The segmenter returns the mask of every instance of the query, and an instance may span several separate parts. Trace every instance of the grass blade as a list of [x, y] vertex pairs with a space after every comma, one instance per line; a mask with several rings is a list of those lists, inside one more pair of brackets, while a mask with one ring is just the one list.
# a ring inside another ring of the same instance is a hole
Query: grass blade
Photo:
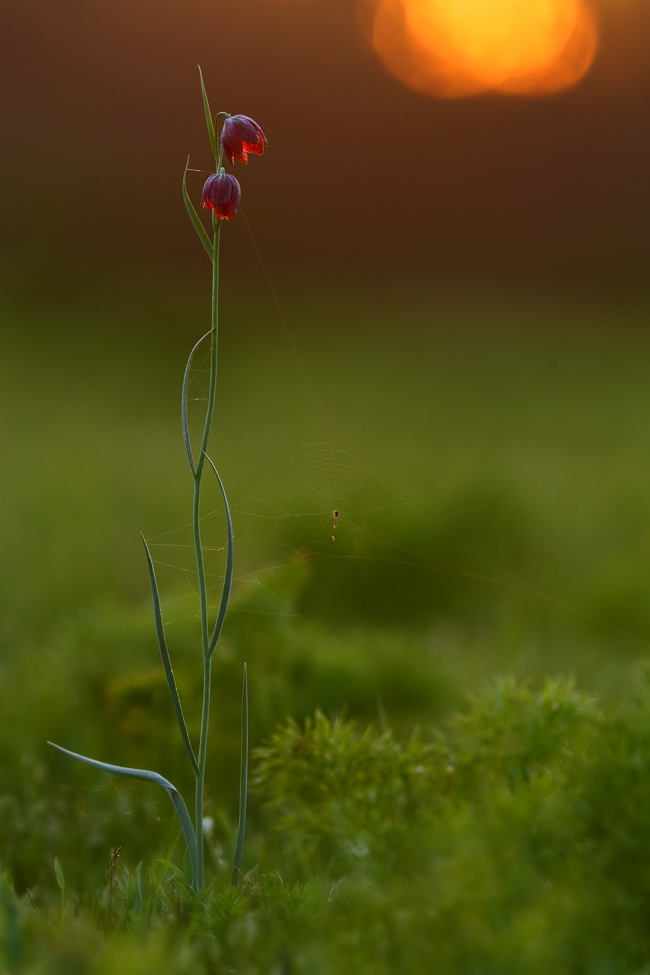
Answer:
[[147, 543], [143, 535], [141, 535], [145, 550], [149, 571], [153, 602], [155, 627], [161, 658], [181, 735], [189, 760], [195, 775], [199, 774], [198, 764], [190, 740], [174, 675], [170, 657], [166, 642], [160, 604], [160, 600], [153, 562]]
[[190, 198], [187, 189], [186, 181], [189, 164], [189, 156], [188, 156], [183, 175], [182, 186], [182, 190], [183, 198], [186, 209], [195, 231], [208, 255], [212, 263], [213, 251], [212, 243], [206, 230], [202, 223]]
[[218, 481], [222, 496], [226, 515], [228, 536], [227, 545], [227, 555], [225, 575], [219, 608], [212, 636], [208, 648], [208, 660], [212, 657], [216, 648], [222, 629], [232, 588], [234, 565], [234, 538], [231, 514], [224, 486], [216, 467], [208, 455], [204, 454], [210, 465]]
[[195, 835], [187, 807], [180, 793], [173, 784], [158, 773], [153, 771], [129, 768], [98, 761], [69, 750], [52, 742], [47, 742], [50, 746], [78, 761], [109, 774], [127, 778], [143, 780], [161, 786], [168, 794], [174, 806], [196, 871], [196, 859], [197, 847]]
[[241, 726], [240, 788], [239, 807], [239, 822], [237, 840], [231, 882], [231, 886], [237, 886], [241, 873], [241, 864], [243, 853], [247, 811], [248, 757], [249, 749], [249, 713], [247, 667], [244, 663], [243, 680]]

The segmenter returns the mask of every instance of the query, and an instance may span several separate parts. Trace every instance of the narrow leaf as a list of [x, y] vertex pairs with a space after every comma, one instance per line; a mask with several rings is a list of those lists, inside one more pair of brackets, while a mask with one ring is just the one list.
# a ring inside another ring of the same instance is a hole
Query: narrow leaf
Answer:
[[123, 777], [143, 780], [161, 786], [168, 794], [173, 804], [185, 838], [186, 843], [191, 852], [196, 878], [196, 862], [197, 848], [196, 839], [187, 807], [181, 795], [173, 784], [158, 773], [153, 771], [129, 768], [98, 761], [69, 750], [52, 742], [47, 742], [50, 746], [67, 755], [87, 765], [110, 774]]
[[141, 534], [147, 560], [151, 585], [154, 614], [155, 629], [162, 662], [181, 735], [189, 760], [195, 775], [199, 776], [199, 770], [188, 732], [168, 650], [165, 636], [158, 589], [153, 562], [147, 543], [143, 535]]
[[187, 398], [190, 372], [194, 354], [200, 344], [213, 333], [209, 331], [200, 338], [190, 352], [187, 362], [183, 378], [181, 400], [182, 427], [184, 443], [190, 466], [193, 475], [196, 475], [196, 468], [193, 457], [189, 434], [189, 429], [187, 411]]
[[213, 632], [208, 648], [208, 660], [213, 655], [220, 637], [224, 622], [232, 587], [234, 567], [234, 538], [231, 512], [223, 483], [217, 470], [210, 457], [204, 453], [217, 478], [223, 499], [227, 523], [228, 538], [227, 543], [227, 555], [224, 581], [218, 613]]
[[218, 156], [218, 152], [215, 128], [212, 114], [209, 103], [201, 69], [199, 65], [199, 72], [204, 111], [205, 115], [210, 143], [215, 160], [215, 165]]
[[189, 217], [196, 232], [211, 262], [213, 258], [213, 247], [208, 234], [200, 219], [188, 194], [186, 182], [189, 163], [189, 155], [188, 157], [183, 175], [182, 186], [182, 191], [184, 203]]
[[136, 910], [141, 910], [143, 902], [142, 874], [143, 862], [139, 861], [135, 869], [134, 879], [135, 883], [136, 901]]
[[60, 862], [57, 855], [54, 859], [54, 869], [57, 883], [62, 892], [65, 887], [65, 879], [63, 870]]
[[237, 886], [241, 873], [241, 864], [243, 852], [247, 812], [247, 797], [249, 746], [249, 713], [247, 667], [244, 663], [243, 680], [241, 724], [240, 786], [239, 809], [239, 820], [238, 833], [231, 882], [231, 886]]

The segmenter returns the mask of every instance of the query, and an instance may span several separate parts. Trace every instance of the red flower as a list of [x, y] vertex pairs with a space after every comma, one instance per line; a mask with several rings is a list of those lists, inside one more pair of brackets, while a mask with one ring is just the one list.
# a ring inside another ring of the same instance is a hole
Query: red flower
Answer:
[[231, 164], [237, 159], [245, 164], [248, 160], [248, 153], [261, 155], [268, 144], [267, 140], [259, 125], [252, 119], [244, 115], [234, 115], [227, 118], [223, 124], [220, 137], [222, 145]]
[[201, 200], [201, 208], [213, 209], [216, 220], [232, 220], [236, 215], [241, 196], [241, 189], [236, 177], [222, 172], [209, 176], [203, 188]]

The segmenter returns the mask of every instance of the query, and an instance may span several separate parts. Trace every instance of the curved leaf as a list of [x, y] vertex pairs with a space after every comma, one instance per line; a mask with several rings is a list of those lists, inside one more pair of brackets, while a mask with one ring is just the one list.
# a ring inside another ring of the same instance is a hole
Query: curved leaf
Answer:
[[201, 343], [212, 334], [212, 330], [206, 333], [196, 342], [189, 355], [184, 373], [182, 385], [181, 398], [182, 429], [184, 442], [192, 474], [196, 476], [196, 467], [193, 456], [190, 442], [187, 409], [187, 396], [191, 366], [194, 354]]
[[208, 660], [212, 657], [216, 648], [223, 626], [232, 588], [234, 568], [234, 538], [231, 514], [224, 486], [216, 467], [210, 457], [203, 452], [217, 478], [223, 499], [227, 523], [228, 538], [227, 543], [227, 557], [223, 588], [217, 617], [208, 648]]
[[157, 582], [153, 562], [147, 542], [141, 532], [141, 537], [144, 545], [149, 571], [153, 602], [155, 629], [161, 657], [173, 705], [183, 742], [195, 776], [199, 774], [198, 765], [189, 736], [174, 675], [170, 656], [165, 637]]
[[97, 769], [113, 775], [135, 779], [140, 779], [161, 786], [168, 794], [173, 804], [181, 826], [192, 860], [195, 878], [196, 872], [197, 843], [191, 820], [185, 803], [180, 793], [173, 784], [158, 773], [153, 771], [129, 768], [98, 761], [69, 750], [52, 742], [47, 742], [50, 746], [74, 759]]

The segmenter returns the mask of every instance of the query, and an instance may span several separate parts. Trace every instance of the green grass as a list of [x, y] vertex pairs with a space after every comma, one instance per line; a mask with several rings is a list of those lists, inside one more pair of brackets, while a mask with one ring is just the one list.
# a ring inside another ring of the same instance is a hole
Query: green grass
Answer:
[[[337, 299], [318, 285], [281, 301], [308, 385], [271, 300], [249, 283], [243, 312], [235, 285], [226, 293], [214, 454], [232, 499], [237, 545], [235, 598], [215, 665], [214, 722], [208, 787], [217, 888], [194, 904], [165, 858], [181, 864], [171, 805], [153, 789], [107, 781], [46, 751], [46, 738], [104, 759], [158, 769], [182, 788], [188, 784], [154, 638], [147, 574], [137, 531], [143, 529], [158, 560], [168, 638], [188, 716], [198, 696], [195, 609], [184, 564], [191, 484], [184, 463], [178, 403], [184, 356], [203, 329], [203, 298], [187, 281], [112, 288], [99, 303], [63, 295], [46, 307], [6, 299], [0, 385], [5, 432], [0, 532], [2, 536], [0, 866], [8, 871], [0, 895], [0, 943], [6, 971], [65, 972], [171, 971], [424, 972], [436, 965], [446, 972], [641, 972], [650, 959], [645, 929], [648, 707], [639, 676], [650, 638], [647, 574], [650, 540], [646, 446], [650, 401], [643, 310], [611, 306], [597, 313], [575, 303], [410, 298], [381, 302], [360, 294]], [[253, 871], [238, 894], [226, 885], [236, 826], [239, 700], [242, 660], [249, 665], [252, 742], [258, 748], [245, 869]], [[112, 848], [122, 846], [110, 918], [105, 880]], [[222, 547], [226, 530], [217, 516], [207, 524], [214, 548]], [[65, 875], [64, 910], [53, 864], [57, 856]], [[214, 551], [210, 568], [217, 584], [224, 555]], [[349, 469], [337, 480], [327, 470], [343, 457]], [[334, 543], [329, 542], [333, 507], [341, 509]], [[544, 681], [572, 673], [577, 687]]]

